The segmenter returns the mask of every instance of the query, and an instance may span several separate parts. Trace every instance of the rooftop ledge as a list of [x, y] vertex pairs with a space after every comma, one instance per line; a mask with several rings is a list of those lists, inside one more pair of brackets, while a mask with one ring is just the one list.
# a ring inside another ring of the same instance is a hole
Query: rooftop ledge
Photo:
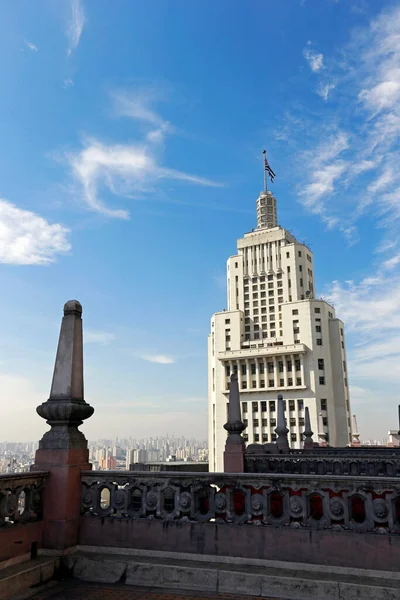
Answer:
[[306, 353], [307, 347], [303, 344], [290, 344], [292, 345], [280, 346], [275, 346], [271, 347], [265, 346], [261, 348], [243, 348], [239, 350], [222, 351], [217, 353], [217, 358], [220, 360], [233, 360], [238, 358], [242, 358], [260, 356], [265, 356], [263, 355], [272, 356], [277, 355]]

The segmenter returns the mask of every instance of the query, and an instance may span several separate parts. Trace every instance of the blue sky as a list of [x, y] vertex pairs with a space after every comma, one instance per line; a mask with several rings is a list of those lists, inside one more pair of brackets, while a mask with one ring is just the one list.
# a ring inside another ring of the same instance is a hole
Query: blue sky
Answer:
[[278, 201], [279, 223], [310, 245], [314, 254], [318, 294], [332, 301], [346, 326], [353, 412], [357, 414], [362, 438], [383, 437], [396, 423], [400, 369], [400, 203], [398, 157], [400, 129], [400, 4], [375, 0], [255, 0], [250, 3], [217, 2], [68, 0], [64, 2], [16, 0], [0, 4], [0, 82], [0, 283], [2, 316], [0, 330], [1, 439], [37, 439], [45, 429], [34, 408], [48, 397], [63, 302], [77, 297], [84, 306], [86, 397], [97, 411], [84, 428], [90, 438], [167, 433], [206, 435], [207, 395], [206, 342], [211, 314], [225, 307], [225, 262], [236, 250], [236, 239], [255, 225], [255, 201], [262, 186], [262, 149], [266, 146], [270, 163], [277, 175], [273, 189]]

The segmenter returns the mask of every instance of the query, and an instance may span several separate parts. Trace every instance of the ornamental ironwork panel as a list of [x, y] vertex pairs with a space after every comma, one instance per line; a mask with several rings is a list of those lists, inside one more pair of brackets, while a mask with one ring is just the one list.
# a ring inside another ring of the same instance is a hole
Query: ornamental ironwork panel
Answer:
[[96, 516], [111, 519], [139, 519], [190, 522], [208, 522], [316, 529], [330, 529], [338, 531], [373, 532], [381, 534], [400, 533], [400, 480], [395, 478], [337, 476], [293, 474], [250, 474], [148, 473], [118, 472], [103, 471], [97, 472], [90, 471], [82, 473], [82, 489], [81, 514], [86, 517]]
[[48, 473], [36, 473], [32, 475], [28, 473], [19, 473], [15, 474], [0, 475], [0, 528], [4, 528], [32, 521], [38, 521], [42, 519], [42, 494]]

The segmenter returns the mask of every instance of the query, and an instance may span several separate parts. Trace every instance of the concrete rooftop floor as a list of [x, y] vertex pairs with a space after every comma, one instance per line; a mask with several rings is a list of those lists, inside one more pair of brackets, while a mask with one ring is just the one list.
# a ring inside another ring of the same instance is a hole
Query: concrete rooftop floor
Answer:
[[[59, 583], [46, 589], [42, 589], [32, 596], [30, 596], [30, 600], [197, 600], [201, 599], [208, 600], [255, 600], [255, 596], [249, 596], [226, 594], [212, 594], [193, 591], [184, 592], [177, 590], [163, 590], [152, 588], [143, 588], [120, 585], [88, 583], [74, 580], [67, 580], [69, 581]], [[268, 600], [280, 600], [277, 598], [273, 598], [269, 597]]]

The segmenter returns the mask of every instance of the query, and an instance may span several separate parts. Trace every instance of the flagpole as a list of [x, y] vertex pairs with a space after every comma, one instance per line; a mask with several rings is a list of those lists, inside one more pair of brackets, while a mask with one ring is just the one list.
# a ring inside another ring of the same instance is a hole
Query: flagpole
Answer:
[[263, 150], [263, 154], [264, 160], [263, 159], [264, 173], [264, 192], [267, 192], [267, 177], [265, 161], [266, 155], [266, 150]]

